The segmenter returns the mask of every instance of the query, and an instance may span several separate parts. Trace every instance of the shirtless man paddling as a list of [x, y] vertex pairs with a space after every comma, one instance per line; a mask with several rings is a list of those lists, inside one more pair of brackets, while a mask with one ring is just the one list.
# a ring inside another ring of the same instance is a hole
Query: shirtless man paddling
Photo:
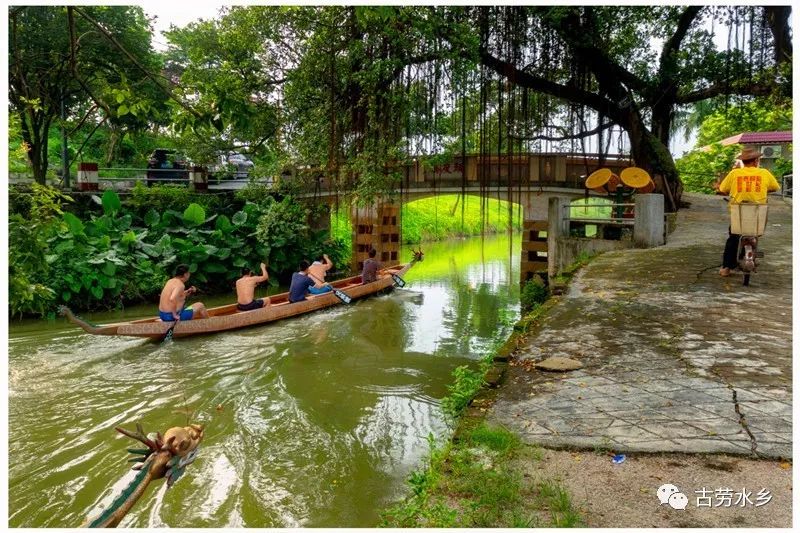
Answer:
[[176, 268], [174, 277], [167, 281], [160, 295], [159, 311], [159, 315], [162, 321], [167, 322], [182, 320], [192, 320], [197, 315], [201, 318], [209, 318], [205, 305], [199, 302], [192, 304], [190, 307], [184, 308], [185, 300], [187, 296], [195, 293], [197, 289], [193, 287], [186, 289], [185, 284], [190, 278], [189, 266], [182, 264]]
[[242, 268], [242, 277], [236, 281], [237, 301], [237, 309], [240, 311], [248, 311], [265, 307], [271, 302], [268, 297], [261, 299], [254, 299], [254, 294], [256, 286], [260, 283], [269, 279], [265, 263], [260, 264], [262, 275], [258, 276], [253, 275], [252, 271], [247, 267]]

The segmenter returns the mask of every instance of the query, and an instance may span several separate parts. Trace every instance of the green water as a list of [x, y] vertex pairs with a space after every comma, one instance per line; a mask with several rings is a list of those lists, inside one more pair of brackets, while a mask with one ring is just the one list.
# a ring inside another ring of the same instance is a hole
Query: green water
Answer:
[[[186, 424], [186, 404], [195, 412], [191, 421], [206, 425], [206, 434], [197, 459], [168, 492], [163, 481], [155, 482], [120, 525], [128, 527], [203, 527], [374, 526], [381, 510], [407, 493], [406, 479], [428, 452], [427, 435], [446, 439], [451, 432], [440, 405], [455, 366], [475, 363], [494, 343], [507, 337], [518, 314], [519, 237], [515, 235], [513, 254], [507, 237], [453, 241], [425, 246], [426, 258], [408, 273], [406, 289], [261, 327], [158, 344], [133, 338], [91, 336], [61, 321], [10, 323], [9, 358], [9, 514], [11, 527], [68, 527], [80, 525], [89, 512], [109, 503], [133, 476], [125, 449], [135, 443], [112, 430], [118, 424], [132, 429], [137, 421], [149, 432]], [[97, 323], [146, 316], [156, 311], [152, 306], [86, 317]]]

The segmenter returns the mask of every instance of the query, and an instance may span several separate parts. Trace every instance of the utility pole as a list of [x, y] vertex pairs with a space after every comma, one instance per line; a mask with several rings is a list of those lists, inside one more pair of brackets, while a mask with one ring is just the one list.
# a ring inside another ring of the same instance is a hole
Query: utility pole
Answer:
[[62, 178], [65, 188], [69, 189], [70, 185], [70, 176], [69, 171], [70, 165], [68, 159], [67, 134], [66, 129], [66, 119], [65, 98], [64, 89], [62, 86], [61, 93], [61, 106], [60, 110], [61, 112], [61, 144], [62, 151], [61, 155], [62, 159]]

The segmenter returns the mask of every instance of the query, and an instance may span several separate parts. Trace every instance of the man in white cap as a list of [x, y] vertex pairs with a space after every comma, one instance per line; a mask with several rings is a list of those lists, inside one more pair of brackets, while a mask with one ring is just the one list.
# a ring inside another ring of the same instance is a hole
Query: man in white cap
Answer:
[[[718, 194], [730, 194], [730, 204], [747, 202], [754, 203], [767, 203], [767, 193], [779, 190], [780, 186], [774, 176], [769, 170], [758, 167], [760, 156], [759, 151], [753, 147], [744, 147], [737, 158], [741, 162], [741, 166], [730, 171], [724, 179], [716, 184], [716, 190]], [[726, 277], [730, 275], [732, 269], [737, 266], [737, 259], [736, 255], [740, 235], [731, 233], [729, 228], [729, 235], [724, 249], [722, 266], [719, 272], [721, 276]]]

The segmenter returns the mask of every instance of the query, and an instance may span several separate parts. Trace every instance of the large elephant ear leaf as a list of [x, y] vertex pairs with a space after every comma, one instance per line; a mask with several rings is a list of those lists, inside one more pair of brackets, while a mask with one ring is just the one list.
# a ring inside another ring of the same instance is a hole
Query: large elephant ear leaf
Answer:
[[105, 191], [102, 197], [102, 206], [105, 214], [110, 215], [120, 210], [121, 208], [121, 202], [119, 197], [115, 191], [109, 189]]
[[161, 218], [158, 212], [154, 209], [150, 209], [145, 215], [144, 220], [145, 224], [149, 226], [154, 226], [159, 223]]
[[241, 226], [242, 225], [247, 221], [248, 215], [246, 212], [242, 211], [238, 211], [233, 215], [232, 220], [233, 224], [237, 226]]
[[63, 218], [67, 225], [70, 231], [74, 235], [78, 235], [82, 234], [84, 230], [84, 226], [82, 222], [73, 214], [68, 212], [63, 212]]
[[183, 214], [184, 221], [191, 225], [196, 226], [201, 224], [206, 220], [205, 213], [203, 207], [195, 203], [191, 203], [186, 209]]

